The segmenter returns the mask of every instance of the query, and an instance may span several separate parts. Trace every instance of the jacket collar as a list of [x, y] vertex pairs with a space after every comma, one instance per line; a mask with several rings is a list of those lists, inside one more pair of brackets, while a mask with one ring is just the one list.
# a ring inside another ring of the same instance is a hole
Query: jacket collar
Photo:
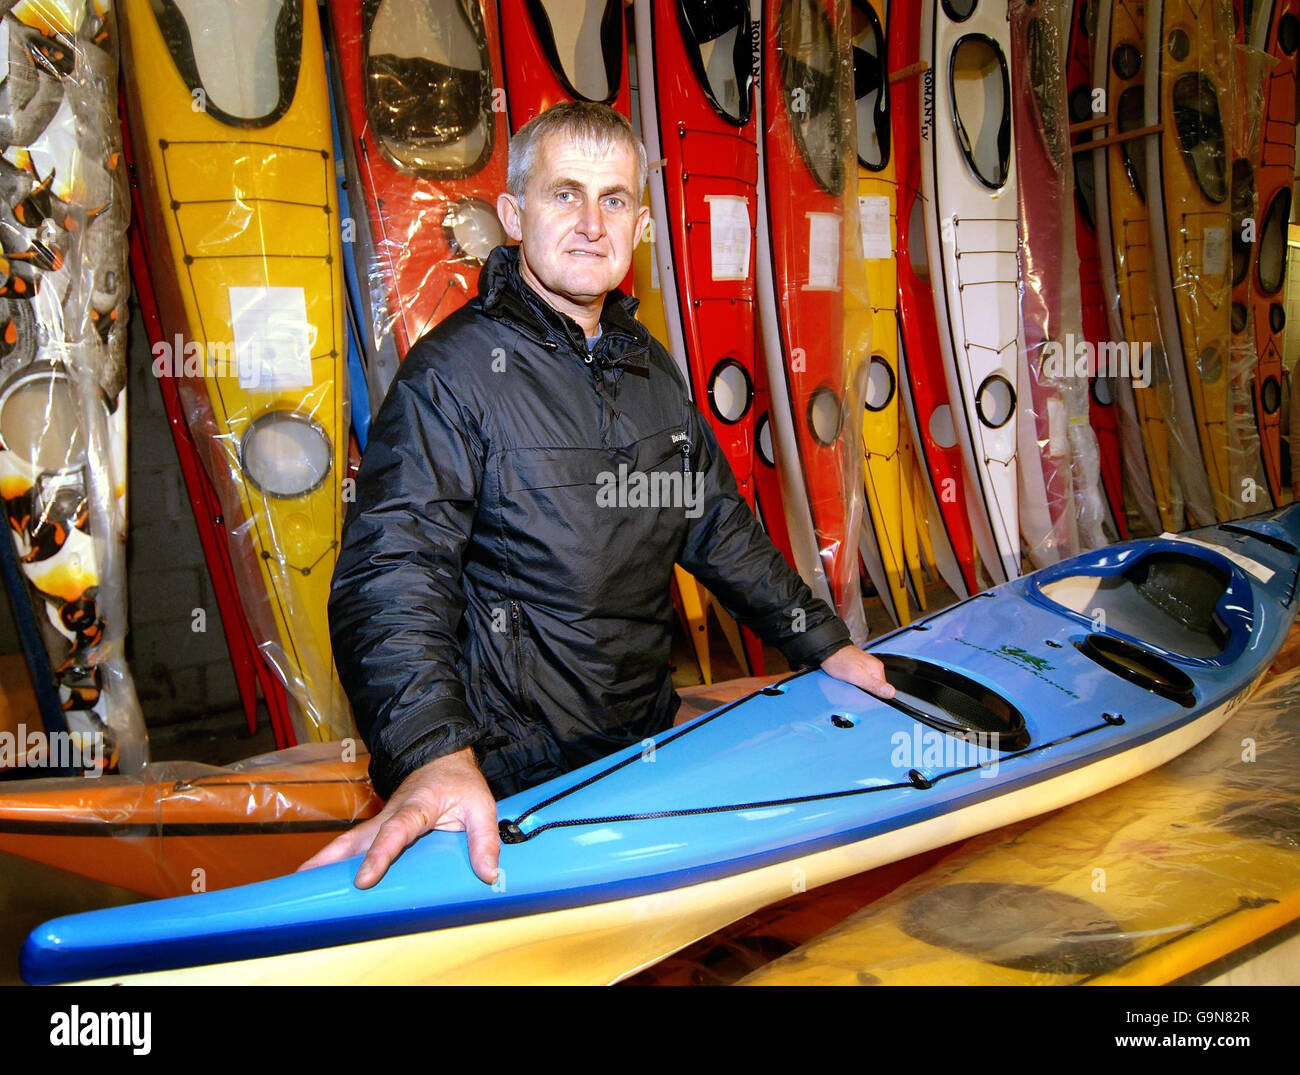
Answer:
[[[551, 307], [525, 282], [519, 269], [520, 255], [518, 246], [499, 245], [490, 254], [480, 274], [479, 291], [481, 308], [488, 316], [507, 322], [545, 341], [569, 345], [585, 358], [587, 354], [585, 334], [576, 321]], [[649, 345], [649, 332], [634, 316], [640, 301], [615, 288], [606, 296], [600, 319], [602, 334], [595, 352], [600, 365], [618, 366], [645, 355]]]

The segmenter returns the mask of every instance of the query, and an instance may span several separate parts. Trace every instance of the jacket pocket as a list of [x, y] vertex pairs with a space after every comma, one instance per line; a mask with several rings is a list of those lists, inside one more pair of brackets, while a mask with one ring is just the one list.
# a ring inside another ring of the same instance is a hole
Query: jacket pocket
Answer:
[[509, 450], [502, 459], [501, 474], [502, 492], [509, 493], [530, 490], [595, 485], [601, 472], [609, 468], [611, 454], [601, 449], [577, 448], [524, 448]]

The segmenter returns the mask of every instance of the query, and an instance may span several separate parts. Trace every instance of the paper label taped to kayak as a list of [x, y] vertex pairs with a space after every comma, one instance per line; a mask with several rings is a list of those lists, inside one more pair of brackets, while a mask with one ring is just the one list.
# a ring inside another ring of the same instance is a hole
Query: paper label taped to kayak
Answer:
[[726, 195], [710, 195], [705, 197], [709, 205], [710, 223], [711, 280], [744, 280], [750, 277], [751, 233], [748, 199], [742, 196]]
[[1211, 275], [1221, 275], [1227, 270], [1227, 252], [1228, 246], [1226, 229], [1220, 228], [1205, 228], [1203, 234], [1203, 247], [1202, 268], [1204, 273]]
[[809, 254], [808, 280], [804, 290], [839, 290], [840, 242], [841, 218], [836, 214], [810, 212], [806, 214], [809, 224], [808, 250]]
[[881, 259], [887, 260], [893, 256], [893, 242], [890, 215], [890, 204], [888, 196], [860, 196], [858, 200], [860, 209], [861, 234], [864, 259], [874, 260]]
[[312, 386], [311, 352], [317, 333], [307, 317], [305, 291], [302, 287], [230, 287], [229, 292], [232, 327], [240, 388], [271, 390], [307, 388]]
[[1194, 544], [1220, 554], [1255, 577], [1262, 583], [1268, 583], [1275, 574], [1273, 570], [1253, 559], [1223, 546], [1184, 535], [1165, 532], [1160, 536], [1164, 539]]

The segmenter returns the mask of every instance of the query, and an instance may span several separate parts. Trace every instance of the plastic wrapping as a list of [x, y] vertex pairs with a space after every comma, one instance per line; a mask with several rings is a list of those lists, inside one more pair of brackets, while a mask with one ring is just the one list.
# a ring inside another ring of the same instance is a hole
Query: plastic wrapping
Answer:
[[1233, 68], [1235, 109], [1229, 131], [1232, 166], [1230, 187], [1232, 268], [1226, 447], [1228, 482], [1234, 498], [1235, 517], [1273, 506], [1273, 496], [1265, 470], [1252, 392], [1258, 364], [1250, 305], [1252, 273], [1256, 243], [1254, 234], [1259, 218], [1258, 174], [1260, 170], [1261, 130], [1269, 61], [1266, 54], [1253, 47], [1244, 18], [1238, 16]]
[[1256, 184], [1256, 231], [1247, 278], [1249, 290], [1249, 311], [1257, 363], [1251, 382], [1251, 395], [1266, 481], [1275, 503], [1286, 503], [1285, 463], [1281, 443], [1286, 431], [1282, 418], [1282, 401], [1285, 372], [1283, 357], [1287, 311], [1285, 293], [1288, 252], [1287, 233], [1291, 217], [1296, 153], [1296, 51], [1291, 36], [1300, 17], [1300, 1], [1274, 0], [1258, 7], [1251, 42], [1253, 49], [1269, 57], [1263, 77]]
[[495, 198], [505, 187], [508, 134], [499, 89], [503, 84], [496, 4], [447, 0], [332, 0], [329, 9], [335, 64], [335, 93], [341, 101], [352, 199], [354, 255], [365, 269], [358, 274], [369, 317], [363, 329], [371, 404], [377, 410], [396, 371], [396, 361], [427, 331], [476, 295], [479, 270], [492, 249], [506, 239], [496, 216]]
[[872, 984], [1160, 984], [1204, 980], [1202, 968], [1300, 918], [1300, 674], [1294, 671], [1270, 683], [1203, 744], [1153, 772], [1051, 815], [974, 838], [939, 864], [813, 941], [746, 978], [744, 984], [825, 985]]
[[1103, 288], [1108, 300], [1109, 337], [1097, 350], [1098, 370], [1112, 375], [1110, 381], [1119, 410], [1125, 487], [1130, 503], [1147, 530], [1177, 532], [1185, 527], [1185, 498], [1175, 472], [1176, 444], [1186, 444], [1191, 433], [1183, 427], [1175, 404], [1173, 375], [1160, 335], [1153, 276], [1153, 229], [1147, 200], [1149, 187], [1144, 106], [1146, 6], [1139, 0], [1101, 0], [1094, 40], [1092, 93], [1105, 104], [1106, 126], [1093, 131], [1093, 139], [1120, 139], [1093, 151], [1095, 199]]
[[0, 225], [0, 478], [11, 570], [6, 573], [29, 661], [48, 701], [41, 712], [47, 731], [102, 737], [102, 747], [85, 750], [128, 772], [147, 762], [147, 737], [123, 651], [126, 628], [126, 313], [129, 290], [126, 232], [130, 214], [117, 123], [117, 33], [112, 5], [39, 0], [0, 4], [0, 176], [5, 190]]
[[291, 872], [342, 831], [378, 812], [382, 804], [369, 784], [366, 753], [345, 760], [344, 745], [316, 743], [254, 757], [223, 768], [191, 762], [151, 763], [132, 776], [109, 776], [98, 779], [47, 779], [6, 785], [8, 792], [0, 792], [0, 850], [159, 899], [250, 883]]
[[1201, 5], [1184, 0], [1165, 0], [1146, 4], [1144, 123], [1162, 128], [1146, 142], [1154, 294], [1179, 422], [1172, 428], [1190, 433], [1171, 437], [1175, 471], [1184, 493], [1188, 517], [1199, 526], [1240, 515], [1240, 497], [1230, 486], [1227, 453], [1228, 382], [1230, 353], [1232, 120], [1236, 115], [1235, 43], [1231, 10], [1226, 0]]
[[769, 0], [763, 6], [758, 238], [758, 298], [776, 455], [795, 565], [816, 594], [834, 607], [858, 642], [867, 635], [858, 582], [858, 534], [863, 522], [861, 412], [870, 351], [871, 317], [863, 264], [858, 203], [849, 179], [856, 174], [855, 108], [848, 0]]
[[1016, 147], [1019, 174], [1022, 353], [1018, 432], [1022, 499], [1021, 528], [1031, 563], [1041, 567], [1080, 550], [1106, 545], [1098, 444], [1089, 419], [1089, 390], [1096, 363], [1078, 362], [1089, 355], [1083, 325], [1073, 217], [1073, 171], [1068, 130], [1065, 70], [1069, 3], [1032, 4], [1011, 0], [1013, 114], [1020, 135]]
[[352, 716], [334, 671], [325, 607], [348, 493], [346, 471], [344, 294], [328, 98], [322, 43], [315, 4], [211, 5], [190, 9], [191, 22], [179, 8], [126, 0], [121, 7], [130, 117], [143, 214], [164, 338], [153, 350], [154, 374], [175, 376], [191, 432], [222, 506], [241, 601], [263, 657], [284, 683], [297, 740], [341, 738], [353, 732]]
[[[862, 415], [864, 459], [865, 513], [859, 544], [862, 563], [894, 624], [910, 622], [913, 600], [909, 595], [907, 526], [911, 526], [913, 553], [919, 557], [915, 536], [915, 516], [908, 517], [904, 488], [909, 479], [901, 446], [904, 418], [900, 391], [897, 261], [897, 207], [896, 162], [892, 137], [885, 6], [876, 0], [856, 0], [850, 5], [856, 105], [856, 185], [865, 273], [870, 304], [871, 349], [868, 357]], [[925, 593], [923, 581], [912, 592]]]
[[[1119, 540], [1129, 537], [1124, 497], [1124, 465], [1119, 406], [1112, 377], [1096, 368], [1095, 347], [1108, 336], [1108, 326], [1099, 243], [1094, 153], [1081, 148], [1091, 139], [1086, 134], [1081, 142], [1072, 144], [1074, 211], [1074, 253], [1077, 257], [1082, 338], [1094, 346], [1093, 369], [1089, 394], [1089, 418], [1094, 431], [1105, 504], [1104, 529]], [[1088, 0], [1073, 0], [1072, 14], [1068, 19], [1066, 70], [1066, 106], [1070, 124], [1088, 125], [1095, 122], [1093, 87], [1093, 46], [1097, 28], [1097, 4]], [[1067, 264], [1074, 264], [1068, 245], [1064, 254]], [[1134, 460], [1145, 470], [1144, 457]]]

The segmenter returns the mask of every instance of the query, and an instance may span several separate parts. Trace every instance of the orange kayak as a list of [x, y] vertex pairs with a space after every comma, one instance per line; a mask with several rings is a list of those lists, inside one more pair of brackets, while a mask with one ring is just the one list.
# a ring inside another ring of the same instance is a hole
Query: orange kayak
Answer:
[[220, 768], [187, 762], [151, 763], [140, 775], [30, 780], [6, 784], [0, 798], [0, 850], [153, 897], [167, 897], [246, 884], [289, 873], [342, 831], [378, 812], [382, 805], [367, 777], [368, 756], [362, 752], [353, 760], [340, 760], [343, 743], [304, 745]]

